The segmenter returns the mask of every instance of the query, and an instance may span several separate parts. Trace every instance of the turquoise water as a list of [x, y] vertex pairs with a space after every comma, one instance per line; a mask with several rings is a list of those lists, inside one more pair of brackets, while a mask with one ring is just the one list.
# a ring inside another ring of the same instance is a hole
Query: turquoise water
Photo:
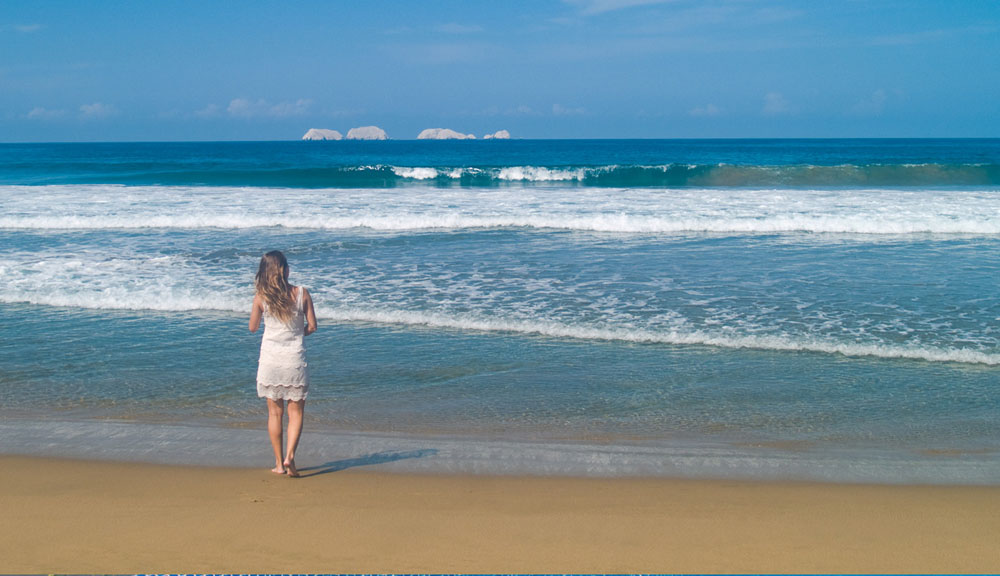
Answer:
[[[0, 146], [0, 410], [6, 451], [183, 461], [192, 454], [211, 462], [227, 451], [239, 465], [267, 464], [268, 452], [253, 382], [259, 337], [246, 331], [253, 273], [263, 251], [281, 248], [291, 261], [292, 281], [311, 288], [321, 329], [307, 340], [313, 380], [303, 458], [327, 461], [376, 454], [417, 454], [421, 457], [372, 460], [403, 469], [616, 475], [635, 474], [997, 484], [1000, 479], [1000, 273], [1000, 140], [780, 141], [328, 142]], [[221, 450], [202, 454], [198, 438], [213, 438]]]

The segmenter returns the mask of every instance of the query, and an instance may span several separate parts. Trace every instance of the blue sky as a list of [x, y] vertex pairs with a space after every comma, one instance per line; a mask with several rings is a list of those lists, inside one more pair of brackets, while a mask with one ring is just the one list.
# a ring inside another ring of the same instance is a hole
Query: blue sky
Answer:
[[503, 129], [520, 138], [864, 137], [1000, 137], [1000, 1], [705, 0], [361, 1], [342, 2], [160, 1], [98, 2], [0, 1], [0, 141], [261, 140], [297, 139], [310, 127], [346, 130], [356, 126], [378, 124], [394, 139], [412, 139], [424, 128], [447, 128], [478, 135]]

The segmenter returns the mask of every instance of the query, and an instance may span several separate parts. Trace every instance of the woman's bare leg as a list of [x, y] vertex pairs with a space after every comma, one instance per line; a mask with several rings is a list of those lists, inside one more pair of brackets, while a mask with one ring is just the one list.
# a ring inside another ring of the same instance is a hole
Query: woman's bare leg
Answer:
[[275, 400], [267, 398], [268, 414], [268, 431], [275, 457], [276, 466], [271, 470], [276, 473], [284, 474], [286, 471], [283, 465], [282, 452], [283, 438], [282, 427], [283, 429], [284, 400]]
[[288, 429], [287, 448], [283, 464], [289, 476], [298, 476], [294, 460], [295, 454], [303, 426], [304, 414], [305, 400], [297, 400], [299, 401], [288, 400]]

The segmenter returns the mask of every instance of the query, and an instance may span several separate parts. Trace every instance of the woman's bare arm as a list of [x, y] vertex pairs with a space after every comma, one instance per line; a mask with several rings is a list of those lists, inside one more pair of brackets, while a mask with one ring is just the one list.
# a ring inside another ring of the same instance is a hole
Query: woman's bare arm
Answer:
[[260, 325], [263, 312], [263, 307], [260, 295], [259, 294], [254, 297], [249, 323], [249, 330], [252, 332], [256, 332]]
[[304, 287], [299, 287], [303, 292], [302, 296], [306, 317], [306, 324], [304, 328], [304, 334], [307, 335], [311, 334], [317, 330], [317, 322], [314, 310], [313, 302], [309, 293]]

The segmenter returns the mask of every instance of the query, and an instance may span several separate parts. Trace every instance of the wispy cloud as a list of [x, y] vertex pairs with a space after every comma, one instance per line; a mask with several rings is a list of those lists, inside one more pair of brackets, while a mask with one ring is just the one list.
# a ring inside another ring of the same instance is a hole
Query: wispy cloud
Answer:
[[1000, 30], [1000, 26], [995, 23], [984, 23], [966, 27], [934, 29], [898, 34], [876, 36], [871, 40], [870, 44], [885, 46], [904, 46], [931, 43], [954, 38], [959, 38], [974, 35], [988, 35], [995, 34]]
[[23, 34], [28, 34], [40, 31], [44, 27], [40, 24], [8, 24], [6, 25], [0, 25], [0, 32], [12, 31]]
[[599, 14], [641, 6], [670, 3], [676, 0], [564, 0], [564, 2], [579, 9], [583, 15], [592, 15]]
[[586, 109], [583, 107], [566, 107], [557, 103], [552, 106], [552, 113], [556, 116], [578, 116], [586, 114]]
[[[78, 107], [77, 112], [77, 117], [81, 120], [99, 120], [118, 115], [121, 112], [113, 105], [107, 104], [100, 102], [93, 102], [95, 103], [84, 104]], [[55, 120], [66, 117], [70, 115], [70, 111], [63, 109], [51, 109], [43, 107], [35, 107], [24, 116], [27, 120], [40, 121], [48, 121]]]
[[28, 120], [52, 120], [60, 118], [66, 115], [67, 111], [63, 109], [47, 109], [43, 107], [35, 107], [25, 115]]
[[[275, 103], [262, 99], [254, 101], [242, 98], [232, 99], [225, 111], [231, 116], [243, 118], [282, 118], [306, 115], [312, 106], [312, 101], [307, 99], [300, 99], [293, 102], [285, 101]], [[212, 105], [201, 111], [203, 116], [208, 116], [218, 111]]]
[[617, 15], [613, 22], [603, 22], [612, 19], [592, 18], [583, 13], [551, 22], [565, 28], [601, 30], [600, 34], [584, 38], [574, 35], [570, 41], [550, 44], [547, 52], [554, 58], [569, 61], [605, 61], [611, 58], [631, 58], [670, 53], [681, 54], [710, 54], [778, 51], [815, 41], [803, 34], [783, 34], [775, 31], [809, 15], [806, 10], [764, 6], [741, 0], [724, 0], [717, 2], [678, 1], [660, 4], [634, 4], [629, 1], [602, 3], [595, 0], [584, 7], [584, 0], [574, 0], [584, 11], [590, 10], [596, 13], [609, 12], [612, 7], [637, 7], [638, 9]]
[[785, 115], [793, 113], [793, 109], [788, 101], [781, 93], [775, 92], [768, 92], [764, 98], [764, 104], [761, 113], [766, 116], [776, 116]]
[[99, 102], [95, 102], [91, 104], [84, 104], [79, 107], [80, 117], [84, 119], [92, 119], [94, 120], [107, 118], [118, 114], [119, 112], [115, 106], [106, 104]]
[[699, 106], [692, 109], [687, 113], [693, 117], [718, 117], [723, 111], [715, 105], [710, 103], [703, 106]]
[[222, 108], [215, 104], [210, 104], [205, 107], [193, 113], [195, 116], [201, 118], [214, 118], [218, 117], [222, 115]]

